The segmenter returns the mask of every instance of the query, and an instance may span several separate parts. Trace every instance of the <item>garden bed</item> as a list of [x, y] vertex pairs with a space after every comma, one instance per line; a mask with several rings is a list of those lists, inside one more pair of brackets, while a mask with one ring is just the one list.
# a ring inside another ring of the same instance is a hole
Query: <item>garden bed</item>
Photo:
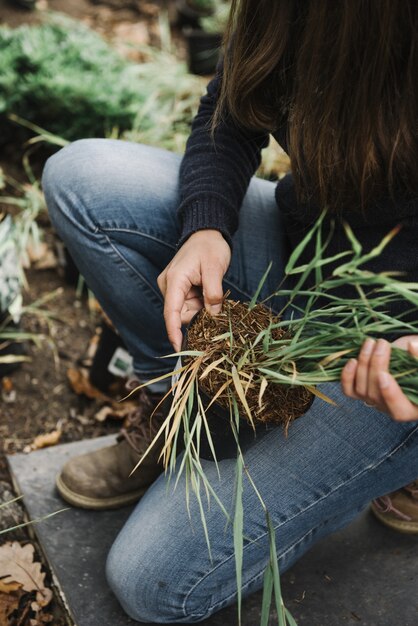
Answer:
[[[25, 316], [22, 323], [23, 330], [45, 336], [54, 342], [56, 355], [47, 339], [39, 347], [26, 343], [27, 356], [31, 359], [7, 377], [0, 380], [0, 502], [9, 500], [14, 494], [4, 455], [31, 449], [36, 437], [58, 432], [57, 441], [66, 442], [87, 439], [118, 431], [121, 421], [99, 421], [94, 417], [104, 401], [91, 399], [75, 393], [68, 382], [68, 368], [77, 368], [100, 321], [97, 313], [89, 311], [86, 297], [77, 298], [75, 288], [66, 284], [55, 268], [49, 269], [31, 269], [26, 272], [28, 286], [24, 293], [24, 303], [30, 303], [58, 291], [54, 298], [44, 307], [52, 313], [50, 321], [34, 316]], [[38, 5], [42, 11], [32, 12], [13, 7], [12, 3], [4, 2], [0, 5], [0, 22], [13, 27], [28, 24], [38, 24], [42, 19], [46, 8], [63, 12], [87, 24], [106, 37], [124, 52], [134, 57], [134, 52], [126, 47], [130, 40], [133, 44], [156, 43], [158, 38], [157, 22], [160, 9], [159, 2], [91, 2], [87, 0], [51, 0], [47, 3], [42, 1]], [[28, 183], [22, 164], [23, 146], [19, 141], [2, 147], [0, 166], [7, 175], [23, 183]], [[53, 626], [62, 626], [69, 623], [58, 594], [54, 591], [54, 600], [35, 618], [52, 619]], [[0, 510], [0, 529], [26, 520], [20, 503]], [[28, 594], [19, 596], [20, 605], [10, 623], [27, 626], [31, 619], [28, 608], [32, 599]], [[35, 541], [26, 529], [20, 529], [0, 536], [0, 545], [10, 541], [19, 541], [22, 547]], [[44, 162], [51, 150], [38, 151], [31, 163], [36, 177], [40, 176]], [[50, 226], [43, 224], [46, 229], [46, 240], [52, 250], [53, 235]], [[46, 587], [53, 588], [52, 578], [44, 563]], [[6, 599], [4, 595], [0, 599], [0, 623], [4, 617]], [[35, 561], [42, 561], [42, 555], [35, 542]], [[5, 209], [10, 213], [10, 207], [0, 206], [0, 212]], [[11, 591], [10, 602], [16, 601]]]

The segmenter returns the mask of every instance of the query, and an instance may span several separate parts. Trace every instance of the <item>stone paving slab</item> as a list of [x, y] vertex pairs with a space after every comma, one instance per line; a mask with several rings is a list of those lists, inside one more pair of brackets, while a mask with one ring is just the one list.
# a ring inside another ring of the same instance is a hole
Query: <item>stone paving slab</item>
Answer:
[[[418, 626], [418, 537], [401, 535], [384, 528], [368, 514], [364, 514], [346, 529], [319, 543], [282, 577], [282, 588], [286, 603], [300, 626]], [[118, 511], [96, 512], [71, 509], [35, 526], [37, 535], [58, 582], [76, 626], [127, 626], [138, 624], [125, 615], [108, 588], [104, 576], [104, 566], [107, 552], [114, 538], [131, 511], [130, 507]], [[17, 489], [25, 496], [24, 501], [31, 518], [36, 518], [62, 508], [63, 504], [54, 488], [54, 476], [67, 458], [112, 443], [114, 436], [67, 444], [31, 453], [10, 456], [8, 460]], [[261, 595], [255, 594], [244, 602], [242, 626], [259, 626]], [[231, 607], [200, 623], [206, 626], [232, 626], [237, 624], [235, 607]], [[272, 615], [268, 626], [277, 625], [276, 617]]]

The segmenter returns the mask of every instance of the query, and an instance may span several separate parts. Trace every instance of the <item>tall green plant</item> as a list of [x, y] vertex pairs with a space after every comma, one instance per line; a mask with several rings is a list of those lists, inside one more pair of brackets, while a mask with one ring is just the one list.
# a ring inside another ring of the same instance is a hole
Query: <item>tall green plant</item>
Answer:
[[[275, 532], [267, 507], [250, 474], [239, 441], [241, 417], [254, 424], [255, 420], [246, 398], [249, 387], [257, 388], [260, 402], [269, 385], [304, 386], [324, 401], [331, 401], [316, 387], [322, 383], [340, 380], [342, 370], [348, 358], [357, 354], [366, 337], [380, 335], [418, 334], [418, 322], [394, 318], [387, 310], [397, 301], [418, 308], [418, 283], [406, 283], [389, 274], [374, 274], [363, 267], [372, 259], [380, 255], [398, 230], [391, 231], [373, 250], [364, 251], [350, 228], [346, 226], [347, 250], [333, 257], [326, 257], [327, 244], [323, 239], [323, 215], [289, 258], [285, 275], [297, 278], [293, 290], [280, 289], [272, 295], [287, 295], [288, 301], [281, 314], [291, 306], [295, 315], [282, 317], [250, 339], [234, 336], [231, 320], [228, 332], [211, 338], [205, 350], [199, 351], [186, 350], [177, 354], [187, 361], [174, 372], [149, 383], [174, 375], [172, 388], [173, 400], [170, 411], [145, 456], [161, 434], [165, 432], [165, 443], [161, 454], [168, 472], [178, 480], [182, 474], [197, 498], [204, 530], [210, 552], [209, 534], [205, 519], [201, 489], [215, 499], [232, 525], [235, 551], [239, 620], [240, 616], [243, 544], [243, 529], [242, 478], [244, 473], [255, 491], [265, 516], [270, 549], [270, 559], [265, 571], [261, 626], [267, 626], [272, 597], [276, 605], [279, 626], [295, 626], [295, 621], [282, 601]], [[205, 433], [217, 467], [216, 450], [210, 433], [209, 408], [222, 394], [228, 397], [230, 423], [237, 445], [235, 500], [233, 515], [228, 512], [205, 475], [199, 456], [201, 434]], [[418, 361], [405, 351], [393, 348], [390, 368], [404, 392], [412, 401], [418, 403]], [[202, 381], [214, 369], [221, 375], [223, 382], [205, 409], [200, 393]], [[302, 253], [311, 240], [316, 241], [316, 253], [308, 264], [299, 264]], [[344, 300], [338, 293], [340, 285], [352, 285], [353, 297]], [[180, 462], [176, 464], [180, 436], [184, 438], [185, 450]], [[220, 358], [217, 344], [226, 339], [229, 347]], [[279, 339], [273, 331], [276, 327], [286, 330]], [[306, 288], [307, 279], [314, 275], [314, 287]], [[261, 284], [249, 306], [251, 310], [261, 289]], [[301, 295], [305, 301], [303, 310], [296, 303]], [[239, 404], [243, 407], [245, 415], [240, 417]], [[332, 266], [333, 270], [328, 274], [327, 269]]]

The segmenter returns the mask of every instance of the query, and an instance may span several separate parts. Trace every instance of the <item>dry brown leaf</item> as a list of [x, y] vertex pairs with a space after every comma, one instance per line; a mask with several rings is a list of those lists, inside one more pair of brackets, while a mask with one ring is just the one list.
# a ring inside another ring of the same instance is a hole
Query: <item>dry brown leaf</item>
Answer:
[[102, 422], [109, 418], [114, 419], [118, 419], [122, 420], [138, 406], [138, 404], [133, 402], [125, 402], [121, 404], [112, 403], [111, 406], [103, 406], [94, 416], [97, 421]]
[[22, 584], [18, 582], [14, 581], [9, 582], [7, 583], [2, 579], [0, 579], [0, 593], [10, 593], [19, 590], [22, 586]]
[[36, 619], [31, 619], [30, 622], [30, 626], [42, 626], [42, 625], [51, 623], [53, 619], [53, 615], [46, 613], [43, 612], [38, 615]]
[[24, 591], [36, 591], [36, 602], [40, 607], [44, 607], [48, 605], [52, 598], [52, 593], [50, 589], [45, 587], [44, 580], [46, 575], [41, 570], [41, 564], [38, 562], [34, 562], [34, 549], [33, 545], [29, 543], [24, 546], [17, 542], [8, 542], [0, 547], [0, 570], [3, 582], [7, 584], [15, 582], [21, 584]]
[[48, 245], [44, 242], [37, 242], [36, 244], [32, 243], [29, 243], [26, 249], [27, 254], [30, 266], [31, 264], [37, 269], [51, 269], [57, 267], [57, 261], [56, 257], [54, 253]]
[[24, 451], [27, 452], [40, 449], [51, 446], [56, 445], [60, 440], [62, 432], [61, 430], [54, 430], [54, 431], [36, 436], [32, 443], [25, 447]]
[[93, 399], [97, 399], [105, 401], [111, 401], [111, 398], [107, 396], [92, 385], [89, 380], [86, 374], [79, 370], [69, 368], [67, 371], [67, 376], [69, 380], [71, 386], [75, 393], [79, 395], [85, 395], [89, 398]]
[[0, 624], [5, 625], [9, 624], [9, 619], [10, 614], [17, 610], [19, 606], [19, 602], [20, 596], [19, 592], [15, 593], [4, 593], [0, 592]]
[[13, 381], [8, 377], [3, 377], [1, 380], [1, 384], [3, 392], [8, 393], [10, 393], [13, 389]]

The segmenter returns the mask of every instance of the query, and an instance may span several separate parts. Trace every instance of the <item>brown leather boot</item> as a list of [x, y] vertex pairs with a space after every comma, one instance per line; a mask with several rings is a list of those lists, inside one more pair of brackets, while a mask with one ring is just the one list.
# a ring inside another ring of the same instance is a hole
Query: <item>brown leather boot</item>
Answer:
[[400, 532], [411, 534], [418, 534], [418, 479], [399, 490], [378, 498], [372, 502], [371, 509], [374, 514], [382, 523], [391, 528]]
[[63, 499], [77, 507], [97, 510], [118, 508], [137, 501], [163, 470], [163, 465], [158, 460], [164, 441], [164, 434], [162, 434], [144, 460], [130, 477], [131, 472], [143, 455], [154, 438], [167, 415], [167, 401], [164, 401], [154, 414], [150, 417], [161, 396], [152, 395], [141, 389], [138, 408], [128, 417], [128, 426], [120, 432], [116, 444], [70, 459], [65, 465], [56, 480], [58, 490]]

